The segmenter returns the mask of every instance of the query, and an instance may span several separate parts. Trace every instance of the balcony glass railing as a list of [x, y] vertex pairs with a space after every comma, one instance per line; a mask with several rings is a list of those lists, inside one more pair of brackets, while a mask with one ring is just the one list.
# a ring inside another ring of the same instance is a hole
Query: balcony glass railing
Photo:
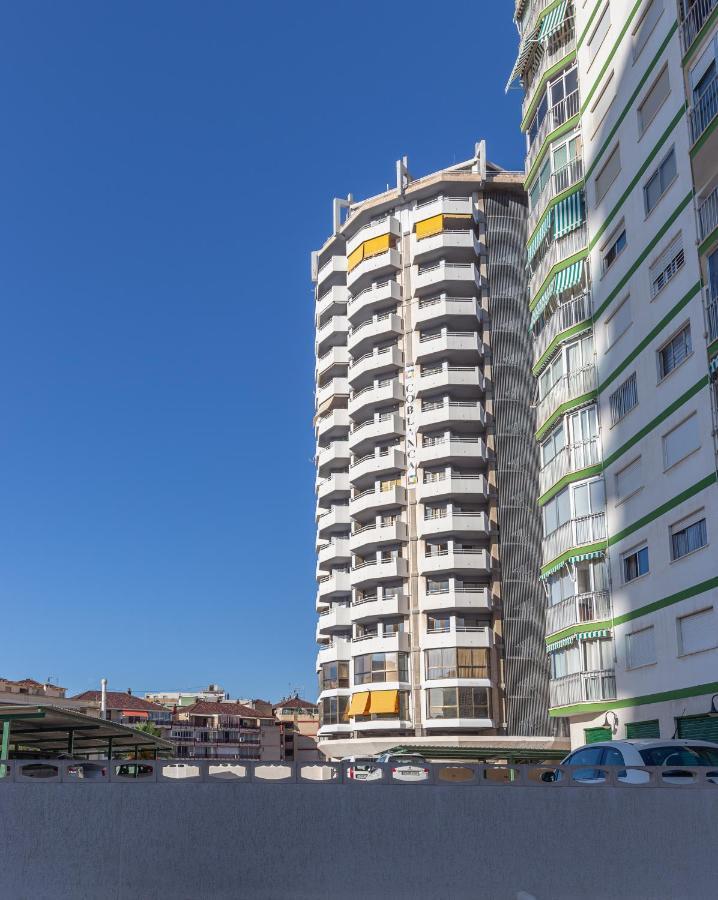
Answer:
[[557, 335], [579, 323], [590, 319], [592, 314], [591, 292], [586, 292], [554, 308], [553, 312], [546, 319], [546, 312], [538, 321], [544, 324], [540, 331], [535, 331], [539, 326], [538, 322], [534, 327], [534, 364], [539, 361], [551, 343]]
[[569, 597], [552, 606], [548, 607], [546, 614], [546, 634], [553, 634], [571, 626], [607, 620], [611, 616], [609, 591], [598, 591], [596, 592], [588, 592]]
[[598, 463], [600, 459], [600, 451], [598, 437], [566, 446], [560, 451], [541, 469], [539, 479], [539, 490], [542, 495], [569, 473], [575, 472]]
[[582, 396], [594, 390], [596, 386], [596, 367], [592, 362], [582, 368], [567, 373], [557, 380], [551, 389], [538, 403], [536, 425], [540, 428], [556, 411], [562, 404]]
[[606, 539], [606, 525], [605, 512], [600, 512], [574, 518], [569, 520], [543, 539], [543, 560], [544, 564], [554, 559], [567, 550]]
[[576, 673], [559, 678], [550, 680], [550, 707], [557, 707], [579, 703], [615, 699], [616, 695], [615, 673], [613, 669]]
[[689, 10], [682, 23], [683, 52], [686, 53], [697, 36], [700, 30], [709, 16], [718, 4], [718, 0], [693, 0]]
[[689, 118], [692, 144], [696, 142], [706, 130], [718, 112], [718, 75], [712, 78], [703, 91], [701, 95], [694, 103], [689, 113]]

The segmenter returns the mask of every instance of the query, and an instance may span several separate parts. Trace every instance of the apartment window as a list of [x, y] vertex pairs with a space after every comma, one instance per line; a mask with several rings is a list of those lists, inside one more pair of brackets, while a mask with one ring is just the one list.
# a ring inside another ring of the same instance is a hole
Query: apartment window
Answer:
[[611, 640], [582, 640], [581, 645], [583, 653], [583, 671], [590, 672], [603, 671], [613, 668], [613, 645]]
[[431, 680], [450, 678], [489, 678], [489, 663], [488, 648], [463, 648], [451, 647], [425, 650], [425, 663], [426, 679]]
[[665, 377], [676, 368], [682, 364], [692, 353], [692, 346], [690, 325], [686, 325], [658, 351], [659, 375], [661, 379]]
[[611, 420], [612, 425], [614, 425], [628, 414], [638, 403], [636, 374], [634, 372], [629, 378], [624, 381], [618, 389], [610, 395], [609, 401]]
[[633, 669], [649, 665], [656, 663], [655, 636], [654, 626], [650, 626], [626, 635], [626, 669]]
[[544, 535], [549, 535], [568, 521], [571, 516], [569, 488], [564, 488], [563, 490], [543, 506], [543, 515]]
[[322, 664], [320, 671], [320, 692], [328, 689], [345, 688], [349, 688], [349, 664], [345, 661], [340, 661]]
[[427, 594], [431, 594], [448, 593], [450, 589], [450, 583], [448, 577], [439, 579], [433, 578], [427, 578], [426, 587]]
[[349, 698], [345, 696], [341, 697], [333, 697], [323, 698], [319, 703], [319, 709], [320, 725], [326, 725], [341, 724], [345, 722], [347, 718], [346, 714], [348, 707]]
[[560, 350], [558, 353], [545, 369], [539, 378], [539, 395], [542, 400], [548, 394], [556, 383], [564, 374], [564, 359], [563, 354]]
[[679, 656], [686, 655], [716, 648], [718, 637], [718, 620], [713, 606], [705, 609], [677, 618]]
[[611, 21], [610, 18], [610, 3], [607, 3], [593, 31], [588, 39], [587, 45], [588, 53], [589, 69], [593, 62], [610, 28]]
[[631, 311], [630, 298], [626, 297], [608, 319], [605, 326], [606, 342], [606, 349], [612, 348], [632, 324], [632, 316]]
[[615, 478], [616, 494], [617, 502], [622, 502], [636, 493], [643, 487], [642, 460], [640, 456], [616, 473]]
[[604, 272], [609, 269], [624, 250], [627, 244], [627, 239], [625, 227], [621, 226], [614, 234], [604, 249], [603, 254], [603, 266]]
[[556, 128], [572, 115], [578, 112], [577, 92], [578, 88], [578, 70], [576, 64], [563, 72], [549, 84], [548, 89], [553, 120], [551, 126]]
[[487, 688], [479, 687], [452, 687], [450, 688], [430, 688], [427, 692], [427, 716], [432, 719], [454, 719], [458, 718], [477, 719], [484, 719], [489, 718], [489, 694]]
[[693, 414], [669, 432], [663, 436], [663, 448], [664, 466], [667, 470], [700, 448], [700, 436], [697, 414]]
[[639, 136], [643, 134], [651, 123], [670, 94], [670, 86], [668, 68], [666, 65], [653, 83], [645, 97], [638, 108], [638, 116]]
[[614, 79], [614, 71], [612, 70], [608, 76], [603, 87], [591, 108], [592, 120], [591, 118], [592, 136], [595, 136], [596, 132], [603, 121], [616, 95], [616, 83]]
[[706, 518], [700, 513], [687, 520], [685, 519], [671, 527], [671, 559], [677, 560], [706, 546], [707, 542]]
[[628, 583], [648, 573], [649, 571], [649, 560], [648, 549], [645, 545], [641, 547], [630, 551], [622, 556], [623, 579], [624, 583]]
[[685, 259], [682, 241], [682, 234], [679, 233], [653, 262], [650, 267], [649, 276], [651, 287], [651, 299], [655, 298], [660, 291], [671, 281], [684, 265]]
[[599, 203], [616, 179], [621, 170], [620, 151], [620, 144], [617, 144], [595, 178], [595, 205]]
[[541, 447], [542, 462], [542, 466], [546, 466], [553, 459], [564, 449], [566, 443], [563, 422], [558, 427], [554, 429], [547, 439], [543, 443]]
[[354, 658], [354, 685], [361, 684], [383, 682], [408, 681], [408, 653], [376, 653], [374, 654], [365, 654]]
[[551, 164], [549, 159], [547, 158], [542, 167], [534, 183], [529, 192], [532, 210], [534, 209], [547, 183], [551, 176]]
[[649, 179], [644, 187], [644, 202], [646, 214], [649, 214], [655, 207], [663, 195], [668, 189], [677, 175], [675, 152], [673, 148], [663, 160], [657, 169]]
[[663, 12], [663, 0], [649, 0], [646, 9], [642, 14], [633, 32], [632, 38], [633, 50], [633, 58], [634, 62], [637, 60], [646, 44]]
[[551, 678], [556, 679], [571, 675], [581, 671], [581, 656], [578, 644], [575, 641], [567, 646], [549, 654], [550, 658], [551, 672]]

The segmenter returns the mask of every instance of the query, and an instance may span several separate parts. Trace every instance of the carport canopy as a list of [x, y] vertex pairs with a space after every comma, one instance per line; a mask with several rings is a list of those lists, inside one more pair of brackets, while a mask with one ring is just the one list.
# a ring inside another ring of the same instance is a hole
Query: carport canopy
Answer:
[[152, 756], [171, 755], [173, 746], [169, 741], [126, 726], [71, 710], [50, 705], [32, 705], [9, 704], [0, 706], [0, 724], [2, 728], [2, 744], [0, 748], [0, 758], [8, 758], [11, 746], [15, 756], [26, 751], [48, 757], [62, 755], [73, 758], [100, 755], [108, 758], [117, 753], [131, 753], [137, 757], [142, 751], [149, 751]]

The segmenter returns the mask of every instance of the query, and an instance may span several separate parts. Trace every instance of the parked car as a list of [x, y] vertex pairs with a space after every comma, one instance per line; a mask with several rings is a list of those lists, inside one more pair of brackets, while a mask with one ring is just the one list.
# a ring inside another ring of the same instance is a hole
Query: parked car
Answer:
[[384, 764], [389, 768], [392, 776], [395, 780], [413, 782], [427, 780], [430, 774], [430, 770], [425, 759], [420, 754], [400, 754], [384, 753], [377, 758], [377, 762]]
[[377, 766], [377, 760], [373, 757], [347, 757], [342, 761], [347, 763], [346, 774], [348, 779], [359, 781], [370, 781], [381, 780], [382, 776], [382, 772], [381, 767]]
[[[687, 768], [716, 767], [715, 771], [708, 773], [711, 781], [718, 783], [718, 744], [706, 741], [673, 739], [668, 740], [648, 739], [627, 739], [592, 743], [576, 749], [562, 761], [562, 765], [576, 767], [572, 773], [573, 779], [585, 784], [605, 782], [605, 774], [599, 767], [647, 766], [677, 767], [663, 773], [663, 781], [669, 783], [684, 783], [693, 777]], [[646, 783], [650, 778], [649, 773], [637, 770], [623, 769], [617, 772], [618, 780], [628, 783]], [[558, 769], [553, 772], [547, 772], [542, 776], [544, 781], [560, 781], [565, 773]]]

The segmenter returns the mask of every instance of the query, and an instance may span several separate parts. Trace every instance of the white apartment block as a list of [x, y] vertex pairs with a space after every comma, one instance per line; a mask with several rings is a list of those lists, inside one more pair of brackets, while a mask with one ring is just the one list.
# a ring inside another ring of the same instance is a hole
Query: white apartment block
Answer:
[[718, 84], [716, 73], [717, 0], [516, 0], [515, 16], [520, 34], [519, 56], [510, 83], [520, 79], [524, 92], [522, 129], [526, 136], [525, 185], [529, 195], [527, 248], [537, 435], [541, 456], [539, 498], [543, 519], [542, 577], [546, 596], [546, 648], [551, 664], [550, 715], [569, 718], [573, 746], [609, 736], [718, 737], [718, 717], [708, 716], [718, 684], [718, 493], [716, 482], [716, 367], [718, 363]]
[[[492, 377], [489, 280], [492, 227], [497, 247], [503, 239], [517, 246], [513, 259], [502, 257], [525, 315], [525, 277], [522, 260], [526, 212], [521, 173], [508, 173], [485, 161], [484, 145], [478, 145], [475, 158], [422, 178], [411, 179], [405, 159], [397, 163], [397, 187], [365, 201], [334, 200], [334, 231], [312, 259], [316, 317], [317, 625], [321, 747], [332, 756], [331, 742], [340, 740], [343, 751], [361, 752], [361, 739], [374, 739], [373, 749], [419, 740], [428, 743], [507, 734], [505, 651], [506, 631], [502, 602], [498, 532], [496, 373]], [[527, 680], [544, 678], [544, 684], [532, 684], [531, 700], [516, 703], [516, 734], [546, 735], [548, 718], [535, 713], [536, 697], [548, 699], [542, 620], [535, 652], [530, 649], [530, 633], [520, 652], [533, 659], [516, 661], [515, 694], [528, 693]], [[525, 632], [532, 631], [530, 583], [524, 590]], [[527, 386], [531, 381], [525, 356], [511, 365], [525, 366]], [[536, 518], [536, 562], [539, 550], [539, 530]], [[528, 343], [526, 315], [522, 337]], [[530, 413], [528, 389], [523, 407]], [[542, 615], [543, 599], [535, 579]], [[529, 671], [539, 656], [538, 672]]]

